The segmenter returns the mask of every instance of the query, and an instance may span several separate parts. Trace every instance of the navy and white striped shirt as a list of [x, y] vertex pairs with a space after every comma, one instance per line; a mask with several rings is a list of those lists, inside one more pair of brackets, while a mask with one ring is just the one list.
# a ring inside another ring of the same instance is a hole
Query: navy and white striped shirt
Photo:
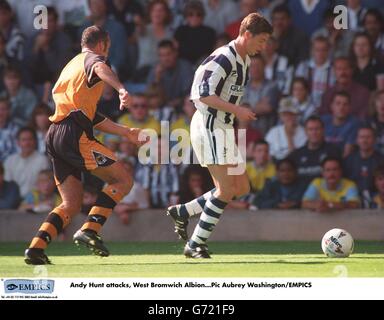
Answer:
[[228, 45], [221, 47], [216, 50], [207, 58], [203, 62], [196, 71], [191, 92], [191, 100], [193, 100], [197, 109], [204, 114], [213, 114], [218, 120], [228, 124], [233, 124], [235, 116], [234, 114], [224, 112], [210, 107], [199, 100], [201, 98], [216, 95], [225, 101], [238, 105], [240, 104], [244, 94], [244, 90], [249, 78], [248, 74], [250, 62], [249, 56], [246, 56], [245, 63], [237, 52], [235, 46], [235, 42], [231, 41]]

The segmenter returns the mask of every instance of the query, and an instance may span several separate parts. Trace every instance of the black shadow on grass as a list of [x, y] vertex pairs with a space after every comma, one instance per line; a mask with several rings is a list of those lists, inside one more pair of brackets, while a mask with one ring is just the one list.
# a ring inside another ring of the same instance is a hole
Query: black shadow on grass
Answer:
[[[209, 244], [213, 254], [237, 255], [255, 255], [259, 254], [263, 255], [270, 254], [276, 255], [315, 254], [322, 254], [320, 243], [316, 242], [214, 242]], [[182, 255], [184, 243], [168, 242], [151, 243], [149, 242], [136, 242], [116, 243], [106, 243], [112, 255], [173, 255]], [[64, 256], [71, 255], [78, 256], [89, 255], [88, 249], [82, 247], [80, 252], [75, 245], [70, 242], [58, 242], [51, 245], [47, 250], [48, 255]], [[372, 242], [356, 241], [354, 254], [384, 254], [384, 244], [381, 242]], [[0, 243], [0, 256], [22, 256], [27, 245], [26, 243]]]

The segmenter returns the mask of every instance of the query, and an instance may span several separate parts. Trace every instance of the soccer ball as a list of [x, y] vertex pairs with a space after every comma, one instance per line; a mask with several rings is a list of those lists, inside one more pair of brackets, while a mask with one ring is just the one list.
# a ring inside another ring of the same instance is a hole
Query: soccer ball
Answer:
[[349, 256], [353, 252], [354, 246], [354, 241], [350, 233], [345, 230], [336, 228], [327, 232], [323, 237], [321, 245], [322, 245], [322, 249], [325, 255], [332, 258], [344, 258]]

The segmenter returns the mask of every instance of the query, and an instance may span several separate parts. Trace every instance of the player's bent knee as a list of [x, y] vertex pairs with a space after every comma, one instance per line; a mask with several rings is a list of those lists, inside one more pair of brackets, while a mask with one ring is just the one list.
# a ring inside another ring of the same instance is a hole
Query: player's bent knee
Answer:
[[247, 195], [250, 191], [250, 185], [251, 184], [247, 183], [245, 184], [239, 188], [238, 189], [236, 192], [236, 197], [239, 197]]
[[218, 198], [219, 198], [225, 201], [229, 202], [235, 196], [236, 192], [235, 188], [233, 186], [229, 186], [226, 188], [221, 188], [217, 189], [217, 194]]

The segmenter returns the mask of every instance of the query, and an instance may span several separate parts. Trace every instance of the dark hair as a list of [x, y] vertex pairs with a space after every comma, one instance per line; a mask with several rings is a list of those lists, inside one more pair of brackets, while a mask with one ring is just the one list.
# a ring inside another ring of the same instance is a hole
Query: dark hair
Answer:
[[371, 132], [374, 136], [376, 139], [376, 130], [372, 127], [368, 125], [364, 125], [358, 128], [358, 133], [361, 130], [367, 130], [371, 131]]
[[158, 49], [163, 48], [169, 48], [173, 50], [177, 49], [176, 48], [173, 42], [171, 41], [173, 40], [165, 39], [163, 40], [161, 40], [158, 44]]
[[330, 161], [337, 162], [339, 165], [340, 169], [344, 168], [343, 167], [342, 164], [342, 160], [340, 158], [332, 156], [327, 156], [326, 158], [321, 161], [321, 167], [324, 168], [324, 166], [325, 166], [327, 162], [332, 162]]
[[246, 31], [249, 31], [253, 36], [265, 33], [268, 34], [272, 34], [273, 30], [273, 28], [269, 22], [261, 15], [258, 13], [251, 13], [242, 20], [239, 31], [239, 35], [243, 35]]
[[21, 79], [22, 77], [21, 71], [16, 67], [11, 65], [7, 67], [6, 67], [4, 71], [3, 77], [5, 77], [9, 75], [13, 75]]
[[8, 98], [6, 97], [1, 97], [0, 99], [0, 103], [3, 103], [8, 106], [8, 109], [10, 109], [10, 102]]
[[30, 123], [29, 122], [30, 127], [36, 130], [37, 129], [36, 118], [37, 115], [44, 114], [48, 116], [48, 117], [54, 114], [53, 113], [52, 109], [46, 104], [44, 103], [39, 103], [34, 109], [32, 113]]
[[0, 10], [9, 11], [7, 12], [12, 12], [12, 8], [8, 2], [9, 1], [4, 0], [0, 0]]
[[339, 56], [335, 58], [333, 62], [333, 66], [335, 67], [337, 62], [342, 61], [347, 62], [350, 68], [351, 67], [352, 69], [352, 64], [349, 58], [345, 56]]
[[200, 16], [204, 17], [205, 15], [205, 10], [203, 5], [201, 1], [199, 0], [191, 0], [187, 2], [184, 9], [184, 16], [186, 17], [192, 12], [197, 12]]
[[19, 140], [22, 133], [27, 132], [31, 133], [35, 141], [37, 141], [37, 136], [36, 132], [33, 128], [29, 127], [23, 127], [19, 129], [16, 136], [17, 138], [17, 140]]
[[330, 8], [326, 10], [325, 11], [323, 15], [323, 22], [325, 22], [329, 19], [333, 19], [338, 16], [336, 15], [338, 14], [334, 13], [333, 9]]
[[305, 120], [304, 124], [305, 128], [309, 122], [317, 122], [321, 124], [322, 128], [324, 128], [324, 123], [322, 119], [318, 116], [317, 115], [313, 115], [311, 116]]
[[100, 27], [94, 25], [85, 29], [82, 34], [81, 43], [81, 47], [83, 48], [87, 47], [93, 49], [99, 42], [103, 42], [105, 44], [106, 44], [109, 38], [108, 32], [103, 29]]
[[277, 6], [273, 9], [272, 14], [272, 16], [279, 13], [282, 13], [289, 17], [291, 17], [291, 13], [289, 9], [285, 4], [282, 4]]
[[373, 16], [378, 20], [381, 25], [382, 28], [383, 26], [383, 17], [381, 12], [380, 11], [380, 10], [373, 8], [369, 9], [368, 9], [363, 19], [363, 25], [365, 25], [366, 19], [368, 15], [372, 15]]
[[57, 21], [59, 17], [58, 14], [58, 13], [55, 7], [51, 6], [48, 6], [47, 9], [48, 15], [52, 15], [56, 21]]
[[339, 96], [347, 98], [349, 103], [351, 102], [351, 98], [350, 94], [346, 91], [342, 90], [338, 91], [334, 94], [334, 95], [332, 99], [332, 103], [334, 102], [335, 98]]
[[373, 174], [374, 178], [378, 178], [379, 177], [384, 176], [384, 165], [380, 165], [374, 170]]
[[291, 88], [290, 92], [292, 96], [293, 91], [293, 87], [296, 82], [301, 83], [309, 94], [311, 90], [309, 82], [306, 78], [302, 77], [295, 77], [292, 81]]
[[4, 173], [4, 168], [2, 163], [0, 161], [0, 175], [3, 175]]
[[294, 161], [290, 158], [284, 158], [284, 159], [277, 161], [276, 166], [276, 168], [278, 171], [283, 164], [287, 164], [291, 166], [296, 172], [297, 170], [297, 166], [295, 162], [296, 161]]
[[350, 47], [350, 60], [352, 64], [352, 66], [356, 68], [357, 66], [357, 58], [354, 49], [355, 44], [358, 38], [365, 38], [369, 41], [368, 42], [370, 49], [370, 59], [372, 59], [374, 57], [375, 53], [375, 46], [369, 35], [365, 32], [359, 32], [357, 33], [356, 33], [353, 39], [353, 41]]
[[254, 149], [256, 146], [262, 145], [266, 145], [269, 149], [269, 144], [266, 140], [262, 139], [257, 141], [256, 141], [254, 145]]
[[328, 38], [324, 36], [320, 35], [319, 35], [315, 37], [311, 40], [311, 45], [313, 46], [315, 42], [321, 42], [326, 43], [329, 48], [330, 46], [330, 42]]
[[148, 10], [147, 9], [148, 19], [150, 19], [150, 15], [155, 5], [160, 4], [163, 6], [166, 12], [166, 17], [164, 23], [167, 25], [171, 23], [172, 19], [172, 13], [166, 0], [151, 0], [147, 6]]

